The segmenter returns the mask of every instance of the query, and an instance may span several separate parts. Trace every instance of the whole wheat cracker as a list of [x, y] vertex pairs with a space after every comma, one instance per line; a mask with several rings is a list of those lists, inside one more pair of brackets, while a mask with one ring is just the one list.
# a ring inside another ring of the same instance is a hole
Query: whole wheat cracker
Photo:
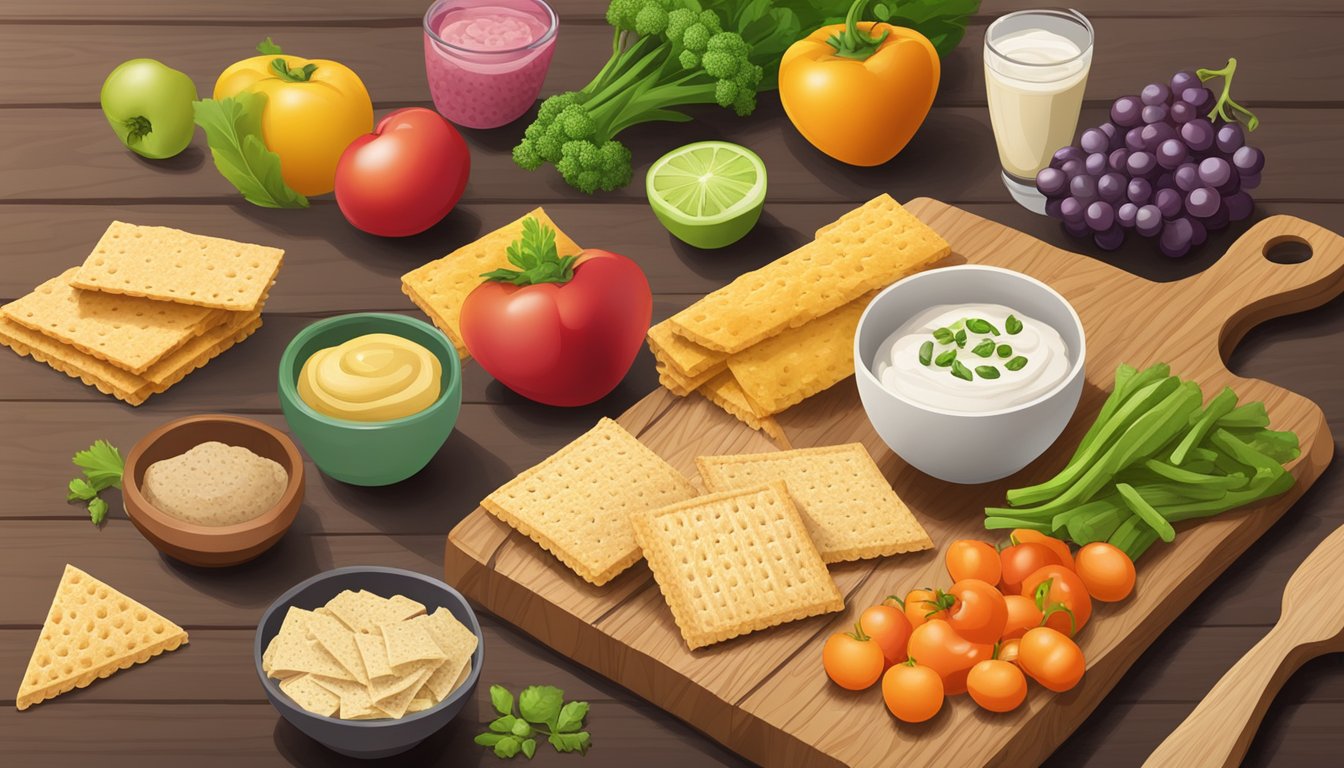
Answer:
[[697, 457], [696, 463], [707, 490], [718, 492], [754, 487], [767, 482], [783, 481], [824, 561], [832, 563], [931, 549], [933, 544], [927, 533], [886, 480], [862, 443], [752, 454]]
[[777, 482], [753, 488], [706, 495], [656, 510], [634, 513], [632, 520], [640, 546], [688, 647], [693, 650], [767, 627], [843, 609], [843, 597], [832, 579], [783, 483]]
[[700, 387], [698, 391], [711, 402], [753, 429], [763, 432], [778, 444], [787, 445], [787, 438], [777, 421], [749, 398], [731, 372], [727, 369]]
[[281, 690], [302, 708], [314, 714], [329, 717], [336, 715], [340, 708], [340, 696], [317, 683], [311, 675], [302, 673], [283, 680], [278, 684]]
[[647, 342], [650, 350], [656, 359], [684, 379], [693, 379], [714, 370], [722, 368], [726, 361], [727, 354], [711, 350], [675, 334], [669, 321], [665, 320], [650, 327], [647, 334]]

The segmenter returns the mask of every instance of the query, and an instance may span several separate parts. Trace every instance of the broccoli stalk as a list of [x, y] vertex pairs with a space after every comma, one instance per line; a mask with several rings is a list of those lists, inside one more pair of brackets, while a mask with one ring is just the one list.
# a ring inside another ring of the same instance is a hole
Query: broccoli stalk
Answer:
[[[751, 62], [752, 48], [739, 32], [725, 29], [724, 19], [712, 10], [699, 10], [698, 0], [611, 0], [606, 19], [613, 28], [613, 54], [603, 68], [583, 89], [559, 94], [542, 101], [536, 120], [526, 128], [523, 140], [512, 150], [515, 163], [529, 171], [552, 163], [567, 183], [586, 193], [615, 190], [631, 181], [631, 152], [615, 137], [631, 126], [654, 121], [685, 122], [692, 118], [679, 109], [697, 104], [716, 104], [744, 117], [755, 111], [757, 91], [765, 74], [762, 67]], [[738, 16], [727, 2], [725, 16]]]

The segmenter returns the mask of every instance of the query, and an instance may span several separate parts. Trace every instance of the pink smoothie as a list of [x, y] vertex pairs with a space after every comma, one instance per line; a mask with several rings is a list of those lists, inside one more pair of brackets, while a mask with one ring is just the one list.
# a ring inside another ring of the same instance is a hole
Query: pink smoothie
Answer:
[[553, 54], [558, 23], [552, 11], [540, 0], [438, 0], [426, 14], [425, 31], [426, 71], [432, 97], [438, 111], [453, 123], [472, 128], [493, 128], [512, 122], [528, 111], [540, 91]]

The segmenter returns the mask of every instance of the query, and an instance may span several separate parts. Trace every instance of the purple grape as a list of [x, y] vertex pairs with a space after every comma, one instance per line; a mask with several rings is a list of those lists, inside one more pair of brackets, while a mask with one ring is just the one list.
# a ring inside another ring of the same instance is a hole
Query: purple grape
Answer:
[[1228, 225], [1230, 218], [1226, 203], [1226, 197], [1224, 197], [1224, 202], [1213, 215], [1205, 219], [1201, 222], [1208, 231], [1215, 231], [1223, 229]]
[[1159, 105], [1152, 105], [1143, 107], [1141, 114], [1143, 122], [1149, 124], [1161, 123], [1167, 120], [1169, 109], [1164, 103]]
[[1081, 220], [1075, 222], [1071, 221], [1065, 220], [1063, 224], [1064, 230], [1072, 236], [1076, 238], [1085, 238], [1091, 234], [1091, 229]]
[[1262, 175], [1258, 173], [1252, 174], [1247, 173], [1240, 176], [1240, 187], [1243, 191], [1257, 188], [1260, 184]]
[[1123, 132], [1119, 130], [1115, 124], [1108, 121], [1097, 128], [1107, 137], [1108, 143], [1108, 151], [1116, 149], [1123, 145]]
[[1110, 112], [1111, 120], [1119, 126], [1127, 128], [1138, 125], [1141, 121], [1142, 102], [1133, 96], [1122, 96], [1114, 101]]
[[1159, 249], [1165, 255], [1175, 258], [1185, 255], [1191, 247], [1191, 241], [1194, 233], [1190, 221], [1184, 218], [1179, 218], [1167, 222], [1163, 225], [1159, 242]]
[[1198, 118], [1182, 125], [1180, 129], [1180, 136], [1192, 150], [1199, 152], [1209, 149], [1214, 144], [1214, 131], [1211, 123], [1206, 118]]
[[1143, 151], [1145, 148], [1142, 136], [1142, 127], [1131, 128], [1125, 135], [1124, 140], [1124, 146], [1132, 152]]
[[1201, 84], [1198, 78], [1194, 73], [1187, 71], [1181, 71], [1174, 74], [1169, 82], [1171, 94], [1181, 94], [1184, 90], [1193, 86], [1197, 87]]
[[1151, 183], [1147, 180], [1142, 178], [1136, 178], [1130, 180], [1127, 187], [1127, 199], [1135, 205], [1141, 205], [1145, 204], [1150, 200], [1153, 190]]
[[1244, 145], [1244, 131], [1239, 123], [1225, 123], [1218, 128], [1215, 142], [1219, 150], [1225, 154], [1232, 155]]
[[1190, 192], [1200, 186], [1200, 180], [1197, 164], [1192, 163], [1185, 163], [1176, 168], [1174, 172], [1174, 180], [1176, 188], [1183, 192]]
[[1084, 162], [1084, 168], [1089, 175], [1095, 176], [1099, 176], [1106, 171], [1107, 163], [1107, 156], [1100, 152], [1089, 154]]
[[1156, 158], [1152, 154], [1142, 151], [1131, 153], [1127, 160], [1127, 170], [1132, 177], [1148, 176], [1156, 170], [1157, 166]]
[[1177, 191], [1173, 189], [1160, 189], [1154, 194], [1153, 203], [1161, 213], [1163, 218], [1170, 219], [1176, 217], [1181, 211], [1183, 202], [1182, 195]]
[[1135, 224], [1137, 213], [1140, 207], [1132, 202], [1125, 202], [1116, 211], [1116, 219], [1118, 224], [1125, 228], [1132, 228]]
[[1108, 169], [1123, 173], [1127, 172], [1127, 161], [1130, 150], [1123, 148], [1117, 148], [1111, 152], [1108, 158]]
[[1217, 210], [1221, 202], [1221, 196], [1213, 189], [1206, 187], [1200, 187], [1189, 193], [1185, 200], [1185, 209], [1190, 215], [1202, 218], [1212, 216]]
[[1156, 189], [1175, 188], [1174, 176], [1171, 172], [1161, 172], [1153, 182], [1153, 188]]
[[1159, 209], [1154, 204], [1140, 206], [1136, 212], [1135, 223], [1135, 230], [1144, 237], [1151, 237], [1159, 233], [1163, 224], [1163, 218]]
[[1106, 152], [1109, 148], [1110, 137], [1097, 128], [1093, 128], [1084, 131], [1081, 136], [1079, 143], [1083, 151], [1090, 154]]
[[1101, 176], [1097, 181], [1098, 196], [1107, 203], [1116, 204], [1124, 199], [1126, 192], [1126, 178], [1118, 172], [1108, 172]]
[[1227, 184], [1232, 178], [1232, 166], [1225, 159], [1218, 157], [1210, 157], [1201, 161], [1198, 166], [1198, 176], [1205, 186], [1218, 187]]
[[1174, 138], [1170, 138], [1161, 142], [1156, 149], [1157, 162], [1162, 167], [1169, 170], [1177, 168], [1185, 162], [1188, 156], [1188, 151], [1184, 142]]
[[1054, 154], [1052, 160], [1052, 165], [1058, 161], [1060, 167], [1070, 160], [1076, 160], [1081, 161], [1085, 159], [1086, 154], [1078, 147], [1070, 145], [1057, 150]]
[[1045, 212], [1048, 217], [1056, 219], [1061, 219], [1062, 215], [1060, 211], [1062, 200], [1059, 198], [1051, 198], [1046, 201], [1045, 206]]
[[1140, 98], [1143, 104], [1148, 105], [1165, 105], [1169, 100], [1171, 93], [1167, 86], [1159, 84], [1149, 84], [1141, 90]]
[[1124, 230], [1120, 227], [1115, 225], [1103, 232], [1097, 233], [1093, 239], [1095, 244], [1100, 248], [1107, 251], [1113, 251], [1121, 247], [1125, 240], [1125, 235]]
[[1085, 206], [1079, 201], [1072, 197], [1065, 197], [1060, 204], [1060, 214], [1062, 219], [1066, 222], [1071, 222], [1082, 223], [1083, 219]]
[[1190, 220], [1191, 230], [1192, 228], [1191, 242], [1192, 246], [1198, 246], [1205, 242], [1207, 238], [1208, 232], [1202, 221], [1197, 220]]
[[1163, 141], [1177, 137], [1177, 129], [1170, 124], [1163, 122], [1153, 124], [1147, 125], [1140, 129], [1140, 138], [1143, 143], [1145, 151], [1154, 152]]
[[1068, 160], [1061, 166], [1060, 170], [1066, 174], [1070, 179], [1074, 177], [1085, 173], [1085, 167], [1083, 161], [1079, 160]]
[[1172, 122], [1178, 124], [1182, 124], [1190, 121], [1198, 117], [1198, 111], [1190, 105], [1182, 101], [1177, 101], [1169, 107], [1169, 116]]
[[1070, 195], [1083, 204], [1089, 203], [1096, 199], [1097, 195], [1097, 179], [1088, 175], [1079, 175], [1074, 177], [1070, 180], [1069, 191]]
[[1234, 169], [1230, 174], [1227, 182], [1214, 188], [1221, 196], [1225, 197], [1241, 190], [1241, 177]]
[[1045, 168], [1037, 174], [1036, 183], [1038, 190], [1049, 198], [1057, 197], [1063, 193], [1068, 183], [1068, 177], [1061, 169]]
[[1112, 227], [1115, 220], [1114, 208], [1108, 203], [1101, 200], [1090, 204], [1085, 211], [1084, 220], [1094, 232], [1102, 232]]
[[1194, 86], [1187, 88], [1181, 92], [1181, 100], [1196, 108], [1202, 107], [1212, 98], [1212, 94], [1208, 89], [1201, 86]]
[[1254, 202], [1250, 195], [1243, 191], [1224, 198], [1223, 202], [1227, 212], [1228, 216], [1231, 221], [1240, 221], [1249, 217], [1253, 211], [1254, 207]]
[[1264, 155], [1259, 149], [1249, 146], [1243, 146], [1235, 150], [1232, 157], [1232, 164], [1243, 174], [1258, 174], [1262, 171], [1264, 164]]

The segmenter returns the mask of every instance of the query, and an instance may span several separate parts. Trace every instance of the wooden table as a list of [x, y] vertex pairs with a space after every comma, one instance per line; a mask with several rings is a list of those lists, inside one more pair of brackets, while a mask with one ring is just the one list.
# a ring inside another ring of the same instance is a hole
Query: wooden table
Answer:
[[[1055, 224], [1012, 205], [1000, 183], [985, 103], [980, 51], [987, 22], [1016, 4], [987, 0], [962, 46], [946, 60], [939, 101], [920, 134], [897, 160], [877, 169], [844, 168], [819, 155], [794, 132], [771, 95], [747, 121], [713, 109], [684, 127], [645, 126], [625, 136], [636, 157], [636, 179], [660, 153], [687, 140], [722, 137], [751, 145], [770, 168], [771, 192], [761, 224], [745, 241], [723, 252], [698, 252], [670, 239], [644, 204], [638, 185], [590, 201], [548, 173], [528, 176], [508, 160], [520, 127], [467, 134], [476, 168], [465, 201], [445, 222], [419, 237], [395, 241], [365, 236], [348, 226], [329, 197], [305, 211], [269, 211], [244, 204], [214, 170], [201, 135], [181, 157], [151, 164], [118, 147], [94, 99], [104, 74], [123, 59], [149, 55], [187, 72], [207, 94], [217, 73], [269, 35], [293, 53], [340, 59], [361, 73], [379, 110], [427, 103], [419, 23], [428, 0], [233, 0], [227, 3], [164, 0], [5, 2], [0, 10], [0, 302], [14, 298], [83, 258], [111, 219], [163, 225], [285, 247], [288, 256], [259, 334], [165, 394], [134, 410], [7, 351], [0, 355], [0, 665], [17, 682], [64, 562], [74, 563], [164, 612], [192, 632], [190, 648], [23, 713], [0, 711], [0, 764], [28, 765], [343, 765], [283, 721], [265, 700], [249, 658], [256, 619], [273, 597], [308, 575], [343, 564], [383, 564], [442, 574], [443, 536], [485, 493], [579, 434], [601, 415], [616, 415], [657, 385], [647, 352], [613, 395], [590, 407], [561, 411], [523, 401], [468, 364], [459, 427], [429, 469], [397, 487], [361, 490], [311, 474], [307, 500], [291, 533], [261, 560], [229, 571], [199, 571], [161, 558], [117, 509], [99, 531], [80, 508], [61, 504], [73, 452], [102, 437], [126, 449], [153, 426], [185, 414], [214, 411], [245, 413], [283, 427], [273, 384], [277, 359], [292, 334], [319, 316], [362, 310], [416, 312], [398, 290], [398, 276], [541, 203], [576, 241], [625, 253], [642, 263], [655, 290], [655, 320], [806, 241], [814, 228], [873, 195], [933, 196], [1159, 281], [1188, 276], [1213, 262], [1234, 234], [1221, 233], [1193, 257], [1173, 262], [1137, 242], [1111, 255], [1073, 245]], [[1344, 10], [1330, 0], [1126, 0], [1074, 0], [1096, 25], [1098, 42], [1082, 124], [1098, 124], [1112, 98], [1183, 68], [1217, 66], [1237, 54], [1236, 97], [1262, 117], [1255, 141], [1269, 157], [1256, 216], [1289, 212], [1344, 232], [1344, 137], [1337, 71], [1344, 63]], [[1060, 766], [1127, 766], [1139, 763], [1277, 617], [1280, 592], [1297, 563], [1344, 518], [1344, 471], [1333, 467], [1304, 499], [1155, 643], [1051, 763]], [[585, 759], [538, 752], [540, 765], [739, 765], [742, 761], [648, 704], [483, 614], [488, 659], [476, 699], [457, 721], [397, 765], [495, 764], [495, 758], [470, 742], [490, 710], [484, 684], [553, 684], [590, 703], [594, 748]], [[1253, 330], [1229, 361], [1237, 373], [1271, 379], [1318, 401], [1337, 430], [1344, 429], [1344, 302]], [[1281, 692], [1247, 763], [1322, 765], [1344, 748], [1344, 665], [1336, 655], [1308, 664]], [[581, 86], [597, 70], [609, 46], [603, 0], [558, 0], [563, 29], [545, 92]]]

